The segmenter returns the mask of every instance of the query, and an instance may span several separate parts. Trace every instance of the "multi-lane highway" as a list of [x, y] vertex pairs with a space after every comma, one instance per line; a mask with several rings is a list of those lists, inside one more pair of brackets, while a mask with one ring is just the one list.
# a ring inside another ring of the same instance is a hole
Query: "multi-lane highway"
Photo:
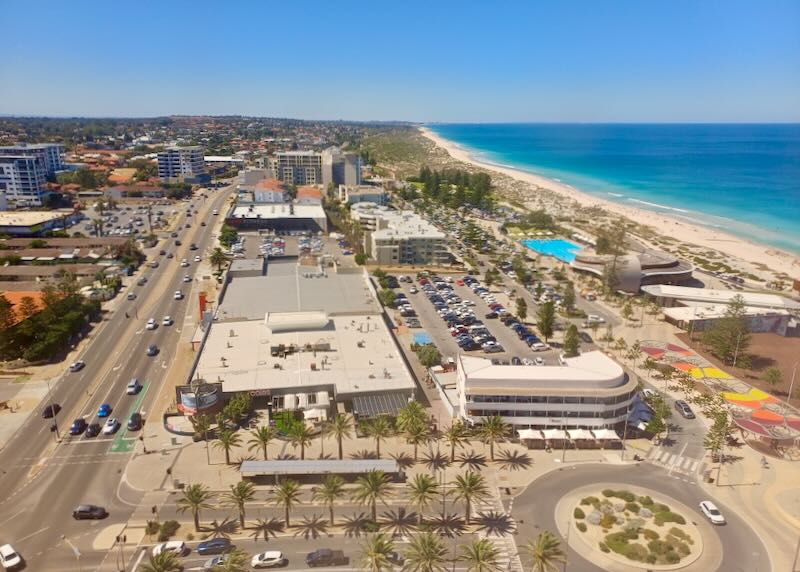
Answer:
[[[198, 264], [192, 261], [197, 254], [205, 258], [214, 245], [211, 236], [216, 218], [211, 211], [222, 211], [231, 189], [227, 188], [208, 194], [208, 199], [194, 198], [192, 203], [197, 210], [191, 217], [184, 212], [191, 203], [181, 203], [177, 222], [180, 247], [168, 233], [151, 254], [159, 263], [158, 268], [142, 267], [135, 278], [147, 276], [145, 286], [133, 285], [128, 289], [137, 293], [136, 300], [127, 300], [124, 290], [102, 323], [96, 327], [79, 358], [86, 362], [86, 367], [78, 372], [64, 374], [52, 387], [52, 401], [62, 406], [58, 418], [61, 440], [57, 443], [49, 429], [50, 423], [34, 413], [0, 453], [0, 529], [3, 541], [11, 543], [26, 558], [28, 569], [40, 571], [74, 569], [75, 561], [64, 535], [81, 550], [83, 570], [95, 570], [106, 554], [92, 550], [92, 542], [100, 529], [116, 522], [125, 522], [135, 506], [136, 499], [121, 499], [117, 494], [121, 476], [140, 432], [128, 432], [125, 425], [131, 413], [142, 410], [146, 417], [160, 392], [183, 327], [189, 327], [197, 320], [186, 315], [192, 283], [184, 283], [184, 275], [195, 276]], [[82, 417], [89, 423], [105, 423], [95, 415], [103, 402], [110, 405], [122, 426], [115, 436], [68, 436], [69, 426], [75, 418]], [[111, 516], [103, 521], [73, 521], [71, 512], [80, 502], [106, 506]], [[127, 395], [125, 386], [135, 376], [145, 387], [136, 395]], [[160, 324], [155, 330], [147, 330], [144, 325], [150, 317]], [[154, 356], [145, 355], [150, 344], [158, 345], [159, 353]], [[168, 315], [175, 321], [171, 326], [161, 325], [162, 318]], [[174, 254], [173, 259], [157, 254], [161, 248]], [[185, 296], [182, 300], [174, 300], [175, 290], [182, 290]], [[191, 263], [187, 268], [179, 265], [184, 257]], [[192, 242], [199, 248], [195, 251], [189, 249]], [[154, 415], [150, 422], [158, 422]]]

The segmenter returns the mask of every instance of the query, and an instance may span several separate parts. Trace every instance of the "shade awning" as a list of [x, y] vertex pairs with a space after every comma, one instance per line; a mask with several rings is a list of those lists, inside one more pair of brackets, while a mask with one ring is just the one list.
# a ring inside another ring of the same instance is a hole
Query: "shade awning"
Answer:
[[540, 440], [544, 439], [540, 430], [528, 429], [522, 429], [517, 431], [518, 435], [521, 440]]
[[590, 431], [585, 429], [570, 429], [567, 431], [569, 438], [573, 440], [580, 439], [594, 440], [594, 437]]
[[543, 429], [542, 433], [545, 439], [549, 440], [558, 439], [567, 439], [568, 437], [566, 431], [559, 429]]
[[360, 395], [353, 397], [353, 414], [360, 418], [370, 418], [382, 415], [396, 415], [408, 402], [409, 396], [408, 392], [396, 392], [391, 393], [368, 395]]
[[284, 409], [290, 411], [297, 410], [297, 398], [295, 394], [287, 394], [284, 398]]
[[597, 440], [615, 440], [619, 442], [620, 438], [615, 431], [607, 428], [593, 429], [592, 432]]

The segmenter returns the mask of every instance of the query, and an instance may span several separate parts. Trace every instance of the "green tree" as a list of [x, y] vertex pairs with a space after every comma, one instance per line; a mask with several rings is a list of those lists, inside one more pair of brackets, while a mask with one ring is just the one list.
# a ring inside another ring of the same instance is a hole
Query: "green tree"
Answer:
[[179, 563], [177, 555], [174, 553], [165, 551], [157, 555], [150, 555], [148, 562], [144, 563], [140, 568], [141, 572], [180, 572], [183, 570], [183, 566]]
[[524, 298], [520, 296], [516, 300], [516, 313], [519, 319], [523, 322], [527, 317], [527, 303]]
[[290, 426], [287, 432], [287, 436], [293, 448], [300, 447], [300, 456], [301, 460], [304, 460], [305, 448], [312, 443], [313, 433], [311, 429], [303, 422], [299, 423], [296, 423]]
[[471, 511], [474, 501], [485, 499], [488, 495], [488, 489], [484, 476], [472, 471], [468, 471], [463, 475], [457, 475], [454, 481], [451, 483], [453, 487], [453, 496], [455, 500], [459, 500], [463, 499], [465, 503], [465, 520], [468, 525], [471, 521]]
[[657, 362], [650, 357], [647, 357], [641, 366], [645, 369], [647, 373], [648, 379], [651, 378], [652, 371], [658, 369]]
[[395, 301], [396, 297], [395, 292], [391, 289], [387, 288], [383, 288], [378, 292], [378, 296], [379, 300], [384, 307], [391, 307]]
[[463, 562], [467, 565], [467, 572], [500, 572], [501, 568], [499, 561], [500, 554], [498, 549], [489, 538], [473, 539], [469, 544], [461, 546], [461, 553], [459, 560]]
[[378, 533], [370, 536], [361, 548], [360, 568], [368, 572], [383, 572], [392, 570], [392, 564], [390, 560], [390, 556], [394, 549], [394, 544], [390, 537], [383, 533]]
[[401, 431], [407, 431], [411, 426], [418, 425], [428, 425], [428, 421], [429, 417], [428, 413], [422, 404], [418, 400], [413, 400], [405, 404], [400, 410], [397, 415], [396, 422], [397, 429]]
[[286, 528], [290, 527], [290, 510], [300, 503], [300, 485], [296, 480], [290, 479], [285, 479], [273, 490], [270, 502], [273, 504], [284, 509], [284, 520]]
[[218, 239], [220, 244], [226, 248], [230, 248], [232, 245], [238, 241], [238, 233], [235, 228], [227, 224], [223, 224]]
[[240, 481], [234, 485], [230, 485], [230, 491], [226, 493], [225, 500], [228, 505], [237, 508], [239, 515], [240, 528], [245, 529], [246, 507], [246, 503], [252, 501], [255, 497], [255, 488], [252, 483], [245, 481]]
[[577, 326], [574, 324], [570, 324], [566, 331], [564, 341], [564, 352], [566, 357], [574, 357], [579, 355], [579, 348], [580, 344]]
[[377, 503], [379, 500], [385, 504], [387, 498], [391, 497], [391, 492], [390, 477], [380, 470], [371, 470], [356, 479], [354, 489], [352, 493], [352, 500], [361, 505], [367, 505], [370, 507], [372, 522], [377, 522]]
[[404, 552], [405, 559], [404, 570], [411, 572], [447, 572], [448, 551], [442, 539], [430, 532], [425, 532], [412, 536], [408, 546]]
[[576, 299], [574, 284], [570, 281], [565, 281], [563, 288], [562, 303], [568, 314], [572, 311], [574, 307]]
[[37, 314], [40, 310], [39, 306], [38, 306], [33, 298], [29, 296], [23, 296], [20, 301], [19, 307], [17, 310], [18, 315], [20, 316], [22, 320], [27, 320]]
[[330, 525], [334, 527], [334, 504], [344, 495], [345, 489], [345, 483], [340, 475], [330, 474], [325, 477], [320, 485], [312, 488], [312, 500], [316, 502], [320, 502], [329, 508]]
[[429, 344], [416, 346], [416, 354], [421, 364], [426, 368], [441, 364], [441, 354], [436, 346]]
[[487, 269], [487, 270], [484, 277], [484, 282], [486, 286], [487, 289], [490, 289], [491, 287], [495, 282], [495, 275], [492, 269]]
[[510, 426], [504, 422], [502, 417], [498, 415], [493, 415], [484, 419], [478, 430], [478, 434], [484, 441], [489, 443], [490, 447], [490, 459], [494, 462], [494, 447], [496, 442], [505, 440], [510, 432]]
[[238, 548], [235, 548], [226, 554], [225, 558], [222, 562], [212, 567], [210, 572], [249, 572], [250, 568], [250, 555]]
[[774, 366], [768, 368], [764, 373], [763, 378], [764, 382], [773, 388], [781, 383], [782, 379], [782, 375], [780, 369]]
[[370, 420], [366, 424], [365, 429], [366, 435], [375, 440], [376, 446], [376, 453], [379, 459], [381, 457], [380, 444], [393, 434], [393, 429], [389, 419], [385, 416], [382, 415]]
[[534, 541], [528, 543], [524, 548], [532, 560], [532, 572], [557, 572], [559, 564], [566, 562], [566, 556], [564, 551], [561, 547], [561, 542], [549, 531], [545, 530], [540, 533]]
[[209, 258], [210, 263], [214, 266], [216, 266], [218, 271], [221, 271], [223, 265], [227, 262], [227, 258], [223, 251], [217, 246], [212, 252]]
[[745, 314], [746, 310], [744, 300], [741, 295], [736, 295], [731, 301], [723, 317], [714, 321], [710, 328], [705, 330], [702, 337], [703, 343], [710, 347], [712, 352], [725, 362], [735, 365], [738, 358], [747, 352], [751, 338]]
[[199, 531], [199, 522], [201, 509], [210, 508], [209, 501], [213, 498], [213, 494], [205, 485], [196, 483], [187, 485], [183, 490], [182, 497], [178, 499], [176, 503], [178, 511], [182, 513], [188, 510], [192, 512], [195, 532]]
[[438, 484], [433, 475], [427, 474], [418, 474], [407, 484], [409, 491], [409, 502], [417, 509], [418, 515], [418, 524], [422, 524], [424, 510], [428, 508], [440, 494]]
[[546, 344], [553, 335], [555, 324], [555, 305], [549, 301], [540, 305], [537, 312], [537, 326], [541, 335], [545, 338]]
[[450, 447], [450, 462], [453, 463], [455, 459], [455, 451], [457, 447], [462, 447], [469, 442], [468, 441], [469, 432], [462, 420], [456, 418], [443, 433], [443, 437]]
[[432, 439], [428, 424], [418, 423], [414, 423], [409, 425], [404, 431], [404, 433], [407, 443], [413, 445], [413, 456], [415, 463], [418, 458], [418, 446], [426, 443]]
[[341, 461], [343, 458], [343, 440], [352, 438], [353, 420], [351, 416], [347, 414], [340, 413], [332, 420], [327, 423], [324, 428], [324, 432], [328, 435], [332, 436], [336, 439], [338, 447], [338, 457]]
[[269, 443], [277, 438], [278, 434], [277, 430], [275, 428], [268, 426], [260, 426], [257, 428], [250, 431], [251, 439], [248, 440], [248, 451], [261, 450], [264, 461], [268, 459], [268, 447]]
[[219, 434], [217, 441], [213, 442], [215, 447], [224, 451], [226, 464], [230, 464], [230, 454], [231, 450], [237, 447], [241, 444], [241, 435], [230, 429], [222, 429]]

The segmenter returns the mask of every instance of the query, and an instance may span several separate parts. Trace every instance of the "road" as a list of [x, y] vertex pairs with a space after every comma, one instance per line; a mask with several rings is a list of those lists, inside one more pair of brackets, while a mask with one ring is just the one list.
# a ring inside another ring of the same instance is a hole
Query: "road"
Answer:
[[[40, 571], [72, 569], [74, 561], [71, 550], [62, 539], [63, 534], [81, 550], [84, 569], [96, 569], [106, 551], [92, 551], [92, 542], [98, 531], [109, 525], [126, 521], [138, 500], [134, 494], [120, 495], [120, 479], [138, 434], [126, 432], [125, 425], [130, 414], [136, 410], [147, 412], [156, 399], [185, 322], [194, 322], [185, 315], [190, 299], [174, 300], [172, 293], [180, 288], [187, 294], [191, 285], [182, 283], [184, 274], [194, 275], [197, 264], [182, 269], [179, 264], [182, 257], [190, 259], [211, 249], [212, 209], [221, 209], [231, 189], [223, 189], [211, 194], [207, 200], [196, 198], [192, 201], [200, 211], [189, 220], [192, 228], [179, 231], [183, 246], [175, 247], [173, 238], [166, 237], [163, 248], [176, 254], [172, 260], [157, 255], [160, 245], [151, 250], [161, 264], [155, 269], [143, 266], [135, 278], [143, 275], [149, 278], [145, 286], [130, 286], [138, 294], [135, 302], [125, 300], [124, 290], [115, 308], [91, 334], [91, 339], [80, 356], [87, 366], [78, 373], [66, 373], [52, 386], [52, 401], [60, 404], [62, 409], [58, 416], [62, 440], [56, 443], [47, 423], [34, 413], [0, 454], [0, 500], [0, 526], [4, 542], [10, 542], [27, 560], [29, 569]], [[88, 423], [105, 421], [94, 416], [101, 403], [109, 403], [123, 426], [116, 435], [91, 438], [64, 435], [73, 419], [84, 416]], [[111, 517], [103, 521], [72, 521], [71, 511], [79, 503], [97, 504], [108, 508]], [[171, 315], [176, 322], [171, 326], [160, 326], [154, 331], [145, 330], [145, 321], [152, 316], [160, 322], [164, 315]], [[139, 395], [126, 396], [126, 384], [134, 376], [145, 384]], [[152, 342], [161, 349], [157, 356], [146, 357], [146, 348]], [[186, 225], [185, 203], [179, 203], [181, 227]], [[188, 250], [191, 241], [198, 245], [196, 253]], [[209, 226], [199, 226], [203, 219]]]
[[[596, 483], [615, 483], [635, 485], [658, 491], [692, 508], [708, 497], [699, 487], [687, 485], [683, 479], [668, 478], [663, 469], [644, 464], [632, 468], [628, 466], [612, 466], [595, 464], [569, 467], [548, 474], [535, 481], [514, 501], [512, 514], [517, 521], [519, 528], [517, 539], [518, 546], [522, 546], [543, 530], [550, 530], [558, 535], [554, 516], [557, 503], [565, 495], [578, 488]], [[722, 545], [722, 561], [716, 569], [722, 572], [770, 572], [766, 548], [746, 522], [735, 514], [732, 509], [713, 499], [728, 521], [726, 526], [710, 527], [711, 533], [718, 535]], [[567, 553], [570, 572], [601, 572], [602, 568], [588, 561], [569, 547]], [[690, 516], [695, 521], [703, 518], [698, 511]], [[523, 559], [523, 566], [531, 563]]]

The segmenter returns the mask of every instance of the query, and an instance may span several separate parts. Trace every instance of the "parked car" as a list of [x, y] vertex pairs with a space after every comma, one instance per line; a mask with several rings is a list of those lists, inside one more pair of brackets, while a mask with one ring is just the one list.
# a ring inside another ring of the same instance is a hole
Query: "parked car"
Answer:
[[703, 513], [709, 520], [712, 524], [719, 525], [727, 524], [725, 518], [713, 502], [706, 500], [699, 503], [700, 508]]
[[196, 550], [198, 555], [207, 555], [222, 554], [231, 551], [234, 547], [230, 540], [226, 538], [215, 538], [202, 542], [198, 545]]
[[77, 418], [72, 423], [69, 430], [69, 434], [74, 436], [79, 435], [85, 431], [87, 427], [87, 422], [82, 418]]
[[349, 563], [342, 550], [335, 550], [324, 548], [318, 549], [308, 554], [305, 559], [308, 567], [330, 566], [343, 565]]
[[694, 419], [695, 415], [689, 405], [683, 400], [676, 400], [674, 406], [681, 416], [687, 419]]
[[22, 567], [23, 563], [23, 560], [19, 553], [9, 544], [0, 546], [0, 565], [2, 565], [3, 569], [8, 571], [15, 570]]
[[70, 364], [69, 369], [70, 372], [77, 372], [81, 370], [85, 367], [85, 362], [82, 360], [78, 360]]
[[278, 567], [284, 566], [288, 564], [288, 561], [280, 551], [268, 551], [254, 555], [251, 560], [251, 567], [255, 569]]
[[188, 548], [185, 542], [177, 540], [174, 541], [170, 541], [158, 544], [152, 548], [152, 555], [157, 556], [164, 552], [170, 552], [176, 554], [178, 557], [188, 553]]
[[108, 516], [106, 509], [100, 506], [88, 504], [78, 505], [74, 510], [72, 514], [73, 518], [77, 520], [90, 519], [102, 519]]

